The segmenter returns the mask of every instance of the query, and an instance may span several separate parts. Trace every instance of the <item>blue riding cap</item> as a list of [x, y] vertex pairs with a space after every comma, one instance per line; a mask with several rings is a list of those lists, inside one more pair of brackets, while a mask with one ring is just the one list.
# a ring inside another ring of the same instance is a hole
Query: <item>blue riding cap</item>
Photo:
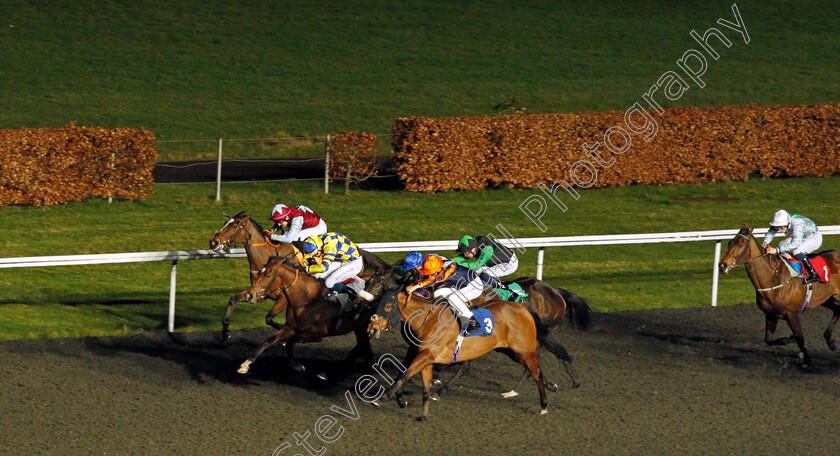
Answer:
[[303, 250], [305, 254], [310, 254], [314, 252], [318, 249], [317, 245], [311, 242], [305, 242], [303, 246]]
[[421, 266], [423, 261], [424, 257], [420, 252], [414, 251], [407, 255], [401, 268], [402, 271], [407, 271]]

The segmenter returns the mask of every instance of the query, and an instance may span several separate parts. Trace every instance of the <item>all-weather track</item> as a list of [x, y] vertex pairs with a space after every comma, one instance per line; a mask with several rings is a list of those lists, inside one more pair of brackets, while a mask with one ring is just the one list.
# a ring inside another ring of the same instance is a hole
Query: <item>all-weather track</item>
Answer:
[[[296, 353], [309, 370], [304, 376], [287, 369], [282, 348], [270, 349], [244, 377], [234, 371], [271, 331], [267, 328], [235, 332], [231, 342], [222, 346], [216, 333], [165, 334], [153, 333], [119, 337], [12, 341], [0, 343], [0, 455], [235, 455], [310, 454], [297, 440], [324, 454], [434, 455], [490, 453], [498, 455], [630, 455], [649, 454], [709, 455], [750, 454], [829, 455], [840, 453], [837, 425], [840, 420], [840, 353], [830, 352], [821, 336], [830, 313], [820, 308], [803, 314], [807, 344], [815, 361], [811, 371], [802, 371], [795, 346], [771, 348], [763, 344], [763, 314], [752, 304], [713, 308], [637, 311], [594, 315], [594, 327], [586, 333], [561, 326], [558, 337], [574, 357], [583, 385], [572, 391], [568, 377], [553, 357], [544, 352], [540, 359], [549, 378], [560, 384], [560, 392], [549, 393], [550, 413], [540, 417], [536, 388], [530, 380], [515, 399], [504, 399], [499, 395], [512, 387], [522, 370], [503, 355], [493, 353], [477, 361], [459, 385], [432, 405], [429, 423], [417, 423], [422, 390], [415, 384], [408, 386], [409, 407], [401, 410], [393, 401], [378, 409], [361, 401], [353, 386], [366, 372], [361, 365], [347, 372], [337, 363], [353, 346], [352, 336], [299, 346]], [[373, 346], [377, 357], [390, 352], [401, 358], [405, 351], [402, 339], [392, 332]], [[326, 444], [315, 435], [316, 424], [331, 441]], [[315, 376], [321, 371], [328, 373], [326, 383]]]

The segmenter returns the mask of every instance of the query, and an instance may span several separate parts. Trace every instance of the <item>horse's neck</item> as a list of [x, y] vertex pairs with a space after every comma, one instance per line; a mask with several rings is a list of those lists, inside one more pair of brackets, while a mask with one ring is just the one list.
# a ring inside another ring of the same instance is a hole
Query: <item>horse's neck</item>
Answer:
[[313, 300], [319, 296], [324, 287], [322, 283], [318, 280], [301, 271], [282, 265], [275, 266], [280, 268], [279, 274], [281, 275], [282, 281], [283, 292], [285, 292], [290, 303], [297, 303], [297, 305], [303, 305]]
[[[413, 298], [409, 299], [407, 294], [400, 306], [401, 321], [408, 324], [415, 333], [419, 334], [424, 327], [432, 320], [440, 320], [437, 316], [440, 312], [445, 310], [448, 306], [435, 306], [433, 301], [428, 301], [421, 298]], [[408, 321], [409, 317], [412, 320]]]
[[[753, 259], [744, 265], [750, 279], [757, 288], [767, 286], [772, 279], [780, 274], [775, 273], [778, 268], [772, 268], [768, 260], [764, 256], [764, 252], [762, 252], [756, 240], [753, 237], [749, 245], [748, 259]], [[787, 271], [780, 271], [784, 274]], [[781, 266], [781, 260], [778, 266]]]
[[257, 271], [265, 265], [272, 256], [276, 253], [276, 249], [268, 243], [262, 233], [250, 219], [246, 226], [248, 238], [244, 243], [245, 250], [253, 271]]

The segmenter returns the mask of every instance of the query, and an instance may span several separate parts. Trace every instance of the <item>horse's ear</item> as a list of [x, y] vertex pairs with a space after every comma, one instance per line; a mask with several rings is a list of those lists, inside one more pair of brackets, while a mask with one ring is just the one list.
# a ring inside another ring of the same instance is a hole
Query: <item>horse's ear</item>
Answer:
[[225, 212], [224, 211], [222, 212], [223, 216], [224, 216], [228, 219], [234, 218], [232, 217]]

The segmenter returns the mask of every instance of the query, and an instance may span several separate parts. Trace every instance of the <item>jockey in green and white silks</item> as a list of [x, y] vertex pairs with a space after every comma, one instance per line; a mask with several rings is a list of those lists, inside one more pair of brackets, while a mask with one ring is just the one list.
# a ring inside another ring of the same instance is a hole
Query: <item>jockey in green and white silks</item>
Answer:
[[509, 289], [498, 278], [513, 274], [518, 267], [518, 259], [512, 250], [496, 242], [487, 236], [480, 236], [476, 239], [465, 234], [459, 241], [457, 249], [460, 255], [451, 259], [456, 263], [476, 272], [485, 283], [495, 288]]
[[[798, 214], [790, 214], [784, 210], [779, 210], [774, 214], [768, 231], [763, 240], [763, 244], [768, 254], [779, 253], [789, 253], [804, 264], [807, 270], [806, 282], [818, 281], [818, 275], [808, 260], [807, 254], [816, 250], [822, 245], [822, 237], [816, 224], [808, 218]], [[777, 234], [784, 234], [789, 231], [789, 237], [778, 244], [778, 249], [769, 245]]]

